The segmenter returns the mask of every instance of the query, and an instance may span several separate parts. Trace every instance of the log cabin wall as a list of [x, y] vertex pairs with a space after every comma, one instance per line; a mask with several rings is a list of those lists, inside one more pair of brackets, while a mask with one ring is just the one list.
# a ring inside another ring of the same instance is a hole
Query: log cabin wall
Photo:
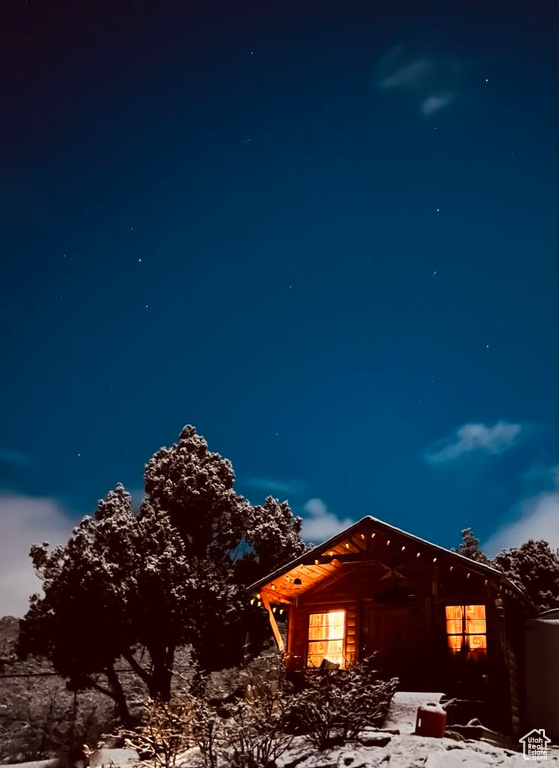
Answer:
[[[384, 570], [378, 567], [377, 561], [365, 564], [341, 566], [338, 574], [328, 582], [301, 595], [290, 609], [290, 621], [288, 645], [288, 668], [293, 671], [301, 671], [306, 667], [309, 618], [310, 614], [343, 609], [346, 613], [345, 641], [344, 648], [346, 664], [351, 664], [364, 658], [376, 650], [382, 653], [388, 651], [387, 645], [400, 637], [410, 643], [406, 648], [392, 648], [402, 650], [400, 668], [410, 664], [410, 651], [412, 647], [422, 649], [428, 647], [430, 636], [430, 608], [424, 604], [430, 601], [430, 595], [416, 594], [405, 600], [405, 606], [390, 600], [395, 593], [393, 579], [400, 579], [395, 575], [383, 580]], [[373, 638], [370, 632], [382, 624], [382, 632]], [[428, 592], [431, 586], [430, 578], [425, 578], [423, 591]], [[384, 603], [377, 598], [388, 594], [388, 602]], [[400, 632], [399, 628], [404, 628], [405, 620], [407, 632]], [[376, 648], [380, 639], [382, 648]], [[405, 594], [398, 588], [397, 593]]]
[[525, 657], [525, 641], [524, 626], [526, 618], [525, 610], [516, 597], [512, 595], [505, 595], [503, 603], [505, 615], [506, 664], [508, 672], [508, 680], [510, 692], [510, 702], [512, 729], [513, 735], [518, 736], [527, 730], [525, 721], [526, 715], [524, 704], [526, 700]]
[[[509, 581], [494, 571], [393, 528], [373, 518], [365, 518], [357, 524], [253, 586], [256, 590], [261, 589], [269, 603], [289, 609], [286, 663], [289, 671], [300, 672], [306, 668], [309, 643], [309, 617], [313, 614], [345, 611], [345, 626], [343, 650], [330, 632], [337, 620], [333, 616], [325, 620], [328, 631], [321, 635], [317, 626], [324, 618], [313, 617], [313, 643], [320, 636], [328, 639], [319, 651], [316, 644], [312, 662], [334, 657], [347, 665], [377, 652], [379, 668], [384, 674], [400, 677], [400, 689], [444, 692], [447, 696], [485, 702], [482, 719], [487, 726], [509, 733], [517, 730], [523, 718], [522, 629], [529, 605]], [[453, 614], [463, 619], [460, 632], [451, 618]], [[485, 618], [485, 633], [473, 627]]]
[[434, 629], [437, 636], [445, 636], [444, 623], [445, 605], [484, 605], [486, 614], [486, 629], [487, 647], [485, 659], [470, 661], [460, 658], [453, 658], [446, 648], [440, 657], [441, 661], [439, 681], [440, 687], [448, 696], [467, 700], [482, 701], [478, 716], [486, 726], [510, 734], [512, 725], [511, 717], [510, 682], [508, 677], [506, 640], [504, 612], [500, 606], [502, 602], [498, 585], [494, 581], [483, 576], [454, 566], [445, 566], [441, 573], [435, 610], [436, 620]]
[[[309, 618], [312, 613], [341, 610], [346, 611], [345, 657], [347, 665], [360, 660], [376, 650], [384, 675], [399, 677], [401, 690], [440, 690], [450, 697], [481, 701], [485, 704], [481, 710], [484, 724], [509, 734], [519, 726], [521, 693], [518, 686], [519, 635], [514, 633], [509, 637], [504, 610], [494, 604], [500, 600], [498, 587], [482, 575], [449, 566], [415, 568], [412, 578], [405, 580], [393, 575], [383, 580], [377, 561], [364, 564], [342, 566], [339, 573], [328, 582], [302, 594], [291, 607], [287, 663], [290, 671], [302, 671], [306, 668]], [[446, 609], [448, 605], [485, 605], [487, 647], [486, 658], [481, 661], [466, 661], [452, 657], [447, 646]], [[514, 601], [516, 611], [520, 610], [518, 603]]]

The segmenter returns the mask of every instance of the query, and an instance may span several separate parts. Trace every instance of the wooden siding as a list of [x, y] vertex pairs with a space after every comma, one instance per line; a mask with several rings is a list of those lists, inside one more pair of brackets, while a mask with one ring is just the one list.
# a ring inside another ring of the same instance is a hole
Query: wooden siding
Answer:
[[[346, 616], [344, 653], [347, 665], [378, 651], [379, 667], [387, 674], [398, 676], [405, 690], [441, 690], [450, 697], [482, 701], [485, 706], [482, 717], [484, 724], [505, 732], [517, 731], [523, 720], [523, 623], [529, 609], [518, 592], [497, 573], [422, 541], [367, 518], [360, 528], [355, 526], [335, 539], [330, 547], [325, 545], [277, 574], [268, 582], [260, 582], [258, 597], [289, 610], [286, 661], [289, 671], [300, 672], [306, 668], [309, 614], [344, 609]], [[469, 661], [448, 652], [445, 608], [449, 605], [484, 605], [486, 609], [487, 656], [484, 660]]]

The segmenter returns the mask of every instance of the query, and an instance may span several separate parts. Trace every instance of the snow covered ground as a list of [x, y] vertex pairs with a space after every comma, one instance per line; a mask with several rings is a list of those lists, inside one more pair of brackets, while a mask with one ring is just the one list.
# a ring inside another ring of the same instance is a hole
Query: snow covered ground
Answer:
[[[411, 734], [391, 735], [386, 733], [369, 731], [363, 734], [361, 742], [353, 746], [346, 746], [318, 753], [303, 739], [296, 740], [289, 751], [278, 760], [278, 768], [367, 768], [377, 766], [385, 768], [486, 768], [488, 766], [503, 766], [507, 768], [519, 768], [528, 764], [521, 753], [512, 752], [477, 741], [458, 741], [448, 738], [439, 739], [422, 737]], [[559, 765], [559, 752], [554, 751], [542, 765]]]
[[[357, 743], [320, 752], [303, 736], [295, 738], [290, 748], [276, 762], [277, 768], [384, 768], [487, 768], [493, 766], [508, 768], [525, 768], [528, 763], [521, 753], [503, 749], [478, 741], [459, 741], [449, 738], [442, 739], [422, 737], [411, 734], [390, 734], [385, 731], [369, 729], [361, 734]], [[203, 764], [197, 749], [191, 749], [177, 763], [177, 768], [200, 768]], [[548, 750], [547, 760], [542, 762], [542, 766], [559, 766], [559, 749]]]
[[[276, 768], [392, 768], [485, 768], [492, 766], [507, 768], [519, 768], [528, 764], [521, 752], [517, 752], [472, 739], [466, 740], [458, 734], [453, 737], [433, 738], [414, 735], [417, 707], [426, 701], [440, 701], [441, 693], [418, 693], [398, 692], [393, 697], [388, 716], [382, 729], [368, 728], [360, 732], [357, 742], [319, 752], [305, 735], [294, 738], [289, 748], [276, 762]], [[138, 763], [138, 753], [128, 749], [100, 749], [91, 755], [89, 768], [133, 768], [133, 764], [146, 766], [150, 763]], [[176, 768], [203, 768], [204, 763], [197, 747], [180, 755], [176, 762]], [[36, 763], [20, 764], [18, 768], [60, 768], [59, 762], [50, 760]], [[540, 764], [559, 767], [559, 747], [548, 750], [547, 759]], [[225, 759], [223, 766], [229, 765]], [[1, 768], [16, 768], [7, 766]]]
[[[485, 768], [492, 766], [507, 768], [525, 768], [528, 763], [520, 753], [498, 748], [479, 741], [459, 741], [449, 738], [438, 739], [422, 737], [407, 733], [397, 734], [389, 733], [385, 730], [368, 729], [360, 735], [357, 743], [320, 752], [315, 749], [305, 736], [296, 737], [288, 750], [277, 761], [277, 768], [373, 768], [377, 766], [381, 768]], [[200, 768], [203, 764], [198, 748], [187, 751], [177, 762], [177, 768]], [[103, 750], [110, 759], [107, 764], [112, 768], [131, 767], [123, 750]], [[559, 749], [555, 748], [548, 751], [547, 760], [540, 765], [559, 766]], [[35, 763], [19, 764], [18, 768], [52, 768], [53, 761], [41, 761]], [[0, 768], [12, 768], [7, 765]]]

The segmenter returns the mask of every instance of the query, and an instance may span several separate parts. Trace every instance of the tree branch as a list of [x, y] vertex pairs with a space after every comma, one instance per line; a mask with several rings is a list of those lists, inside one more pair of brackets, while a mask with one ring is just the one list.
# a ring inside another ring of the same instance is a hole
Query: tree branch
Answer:
[[122, 654], [131, 667], [140, 677], [146, 684], [149, 684], [151, 680], [151, 676], [138, 662], [130, 651], [127, 651]]
[[98, 684], [97, 682], [91, 681], [91, 687], [96, 690], [110, 697], [114, 700], [116, 701], [116, 695], [108, 688], [106, 688]]

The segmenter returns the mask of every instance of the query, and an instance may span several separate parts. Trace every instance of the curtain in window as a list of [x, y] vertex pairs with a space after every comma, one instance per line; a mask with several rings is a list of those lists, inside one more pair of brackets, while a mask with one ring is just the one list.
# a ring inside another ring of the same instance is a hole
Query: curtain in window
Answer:
[[330, 611], [332, 612], [310, 614], [309, 621], [307, 667], [318, 667], [324, 659], [344, 667], [343, 647], [345, 635], [345, 611]]
[[446, 606], [446, 618], [447, 640], [449, 650], [452, 655], [461, 655], [467, 660], [477, 661], [485, 659], [487, 650], [486, 623], [485, 605], [466, 605], [464, 606]]

